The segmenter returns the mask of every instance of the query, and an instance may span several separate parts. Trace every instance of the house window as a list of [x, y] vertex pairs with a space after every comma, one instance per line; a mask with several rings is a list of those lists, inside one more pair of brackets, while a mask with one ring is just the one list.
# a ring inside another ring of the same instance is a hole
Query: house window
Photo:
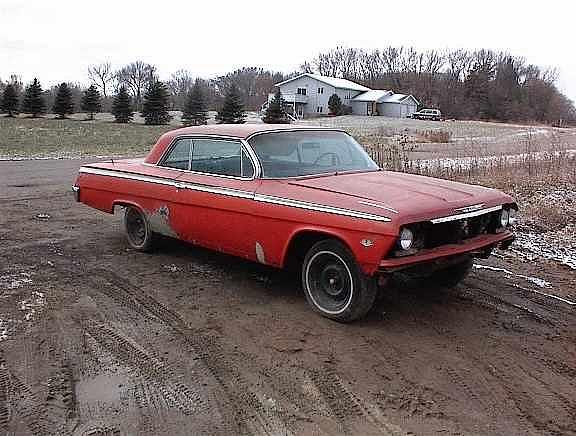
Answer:
[[318, 106], [317, 109], [317, 113], [321, 113], [323, 112], [323, 108], [322, 106]]
[[297, 88], [297, 94], [299, 95], [303, 95], [304, 97], [307, 93], [305, 92], [307, 91], [306, 88]]
[[317, 94], [318, 93], [319, 94], [323, 94], [324, 89], [323, 87], [319, 87], [318, 90]]

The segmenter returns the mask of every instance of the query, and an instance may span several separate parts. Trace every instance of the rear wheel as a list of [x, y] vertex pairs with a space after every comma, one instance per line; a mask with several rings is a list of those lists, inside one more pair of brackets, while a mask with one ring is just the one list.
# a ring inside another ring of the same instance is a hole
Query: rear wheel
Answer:
[[144, 214], [139, 209], [129, 206], [125, 208], [124, 224], [127, 240], [130, 246], [134, 249], [139, 251], [148, 252], [152, 250], [153, 245], [154, 235], [150, 228], [150, 226]]
[[364, 316], [372, 307], [376, 296], [377, 288], [374, 279], [364, 274], [356, 262], [353, 255], [345, 245], [335, 240], [325, 240], [317, 243], [311, 247], [305, 257], [302, 268], [302, 283], [307, 300], [315, 311], [328, 318], [343, 322], [351, 322]]

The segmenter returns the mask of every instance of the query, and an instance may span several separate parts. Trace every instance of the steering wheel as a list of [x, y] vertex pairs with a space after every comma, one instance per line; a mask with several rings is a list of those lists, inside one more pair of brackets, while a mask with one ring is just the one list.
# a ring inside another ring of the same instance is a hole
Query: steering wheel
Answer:
[[315, 165], [326, 156], [332, 156], [333, 160], [333, 165], [338, 165], [341, 163], [340, 158], [338, 154], [334, 152], [325, 152], [318, 156], [313, 163]]

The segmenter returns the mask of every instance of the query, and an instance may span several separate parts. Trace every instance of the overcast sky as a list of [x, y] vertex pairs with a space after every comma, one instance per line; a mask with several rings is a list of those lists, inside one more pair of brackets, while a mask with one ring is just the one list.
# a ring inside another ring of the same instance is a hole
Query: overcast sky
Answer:
[[130, 0], [0, 0], [0, 78], [5, 79], [12, 73], [20, 74], [25, 82], [38, 75], [44, 87], [64, 81], [87, 82], [87, 65], [108, 61], [117, 66], [139, 59], [156, 65], [162, 78], [179, 69], [186, 69], [199, 76], [210, 77], [243, 66], [256, 66], [287, 72], [294, 71], [303, 61], [312, 59], [321, 51], [340, 46], [371, 49], [394, 45], [411, 45], [419, 49], [468, 48], [489, 48], [523, 56], [531, 63], [546, 67], [556, 67], [561, 75], [557, 86], [576, 102], [576, 8], [573, 1], [492, 0], [468, 1], [437, 0], [323, 1], [258, 1]]

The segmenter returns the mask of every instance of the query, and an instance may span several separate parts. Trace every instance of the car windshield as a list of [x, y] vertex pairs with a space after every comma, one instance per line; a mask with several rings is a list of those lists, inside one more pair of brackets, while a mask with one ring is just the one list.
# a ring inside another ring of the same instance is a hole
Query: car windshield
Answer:
[[254, 136], [249, 142], [258, 157], [261, 164], [264, 178], [282, 178], [351, 171], [375, 171], [379, 168], [359, 144], [350, 136], [344, 132], [332, 131], [288, 131], [266, 133]]

